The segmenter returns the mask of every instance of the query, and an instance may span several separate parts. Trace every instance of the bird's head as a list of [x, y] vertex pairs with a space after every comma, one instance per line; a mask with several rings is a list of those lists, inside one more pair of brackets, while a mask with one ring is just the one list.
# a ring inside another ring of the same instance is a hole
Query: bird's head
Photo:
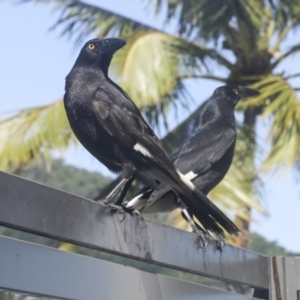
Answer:
[[242, 99], [256, 96], [260, 94], [259, 92], [253, 89], [242, 86], [232, 85], [225, 85], [227, 86], [222, 86], [216, 89], [213, 94], [214, 97], [221, 97], [226, 99], [227, 101], [235, 106]]
[[81, 50], [76, 62], [77, 65], [83, 65], [88, 66], [95, 65], [108, 67], [114, 53], [125, 45], [127, 43], [123, 39], [117, 38], [107, 38], [105, 39], [94, 39], [87, 41]]

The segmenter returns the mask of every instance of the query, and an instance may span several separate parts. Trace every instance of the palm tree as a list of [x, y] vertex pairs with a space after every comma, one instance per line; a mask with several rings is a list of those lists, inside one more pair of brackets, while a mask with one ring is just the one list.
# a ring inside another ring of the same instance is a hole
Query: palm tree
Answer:
[[[63, 34], [75, 37], [78, 44], [89, 32], [101, 37], [116, 35], [125, 38], [128, 43], [126, 50], [118, 52], [114, 59], [112, 69], [114, 77], [118, 82], [131, 96], [153, 125], [163, 116], [165, 123], [168, 107], [184, 100], [187, 95], [185, 85], [188, 79], [196, 80], [209, 79], [232, 84], [250, 85], [260, 90], [261, 96], [240, 103], [239, 108], [244, 120], [240, 126], [240, 137], [233, 166], [223, 182], [209, 195], [222, 206], [235, 213], [238, 224], [245, 232], [244, 239], [237, 241], [240, 246], [245, 246], [247, 242], [247, 234], [252, 208], [261, 209], [255, 200], [258, 196], [258, 175], [254, 161], [258, 150], [256, 125], [258, 116], [262, 116], [269, 120], [271, 148], [265, 155], [260, 170], [273, 171], [279, 167], [286, 168], [297, 166], [299, 159], [299, 150], [300, 107], [296, 89], [290, 81], [300, 75], [278, 72], [279, 68], [291, 55], [299, 53], [300, 41], [295, 41], [294, 45], [285, 51], [283, 44], [291, 33], [298, 28], [300, 20], [300, 5], [297, 0], [251, 0], [247, 1], [235, 0], [155, 0], [149, 1], [153, 6], [155, 13], [160, 13], [166, 8], [165, 21], [176, 23], [176, 31], [169, 33], [157, 28], [153, 28], [96, 6], [77, 0], [48, 0], [39, 2], [56, 4], [61, 13], [55, 27], [61, 28]], [[64, 115], [61, 99], [53, 104], [46, 107], [27, 110], [0, 123], [1, 136], [0, 151], [0, 167], [13, 169], [48, 155], [51, 149], [60, 149], [75, 141]], [[196, 126], [192, 126], [199, 115], [200, 107], [178, 130], [185, 138], [192, 134]], [[61, 135], [54, 125], [59, 114]], [[174, 134], [169, 135], [168, 145], [175, 145]]]

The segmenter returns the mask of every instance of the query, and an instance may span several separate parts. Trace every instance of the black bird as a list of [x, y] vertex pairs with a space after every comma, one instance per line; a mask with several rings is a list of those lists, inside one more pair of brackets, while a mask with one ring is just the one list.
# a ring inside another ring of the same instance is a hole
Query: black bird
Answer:
[[[205, 227], [218, 235], [225, 236], [222, 227], [232, 234], [240, 233], [238, 229], [203, 193], [196, 190], [192, 182], [186, 179], [186, 177], [175, 169], [160, 141], [145, 121], [137, 107], [125, 92], [108, 77], [108, 69], [114, 53], [126, 44], [125, 40], [114, 38], [108, 39], [94, 39], [87, 42], [83, 47], [72, 69], [66, 78], [64, 101], [66, 112], [72, 129], [78, 139], [86, 149], [109, 169], [113, 172], [121, 172], [122, 180], [112, 192], [102, 202], [109, 204], [113, 196], [121, 189], [129, 185], [135, 176], [145, 184], [155, 188], [161, 183], [171, 186], [181, 199], [193, 212], [199, 218], [206, 212]], [[202, 232], [198, 233], [205, 239]]]
[[[252, 89], [240, 86], [232, 85], [226, 85], [216, 89], [203, 110], [199, 127], [193, 136], [174, 151], [170, 157], [175, 166], [184, 174], [187, 179], [191, 180], [197, 189], [201, 191], [206, 195], [224, 178], [232, 162], [236, 139], [236, 129], [234, 111], [236, 105], [240, 99], [258, 95], [259, 93]], [[192, 215], [195, 214], [193, 208], [182, 206], [177, 200], [177, 196], [167, 185], [162, 185], [157, 192], [148, 186], [141, 189], [132, 200], [124, 203], [125, 207], [137, 209], [142, 213], [165, 212], [180, 207], [184, 216], [190, 223], [194, 230], [198, 226], [192, 222]], [[207, 211], [204, 209], [198, 212], [200, 224], [206, 217]]]

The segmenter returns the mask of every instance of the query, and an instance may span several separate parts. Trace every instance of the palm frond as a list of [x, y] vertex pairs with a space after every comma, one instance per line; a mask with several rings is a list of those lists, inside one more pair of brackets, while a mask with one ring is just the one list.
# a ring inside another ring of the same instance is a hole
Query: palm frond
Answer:
[[175, 47], [181, 55], [183, 59], [182, 62], [185, 65], [190, 67], [192, 73], [187, 78], [197, 78], [199, 73], [196, 72], [200, 70], [206, 70], [210, 75], [213, 66], [216, 62], [220, 65], [230, 70], [234, 71], [238, 71], [235, 65], [226, 58], [218, 51], [214, 49], [205, 46], [197, 42], [192, 41], [182, 38], [178, 38], [178, 42]]
[[18, 114], [0, 121], [0, 168], [3, 170], [14, 169], [28, 164], [33, 161], [40, 161], [44, 158], [49, 158], [51, 149], [60, 150], [66, 149], [71, 144], [76, 144], [76, 140], [70, 128], [65, 112], [62, 100], [46, 106], [32, 108], [23, 110]]
[[[177, 21], [179, 34], [191, 35], [208, 40], [216, 40], [223, 35], [226, 30], [228, 40], [230, 36], [234, 39], [235, 28], [240, 27], [247, 26], [248, 32], [254, 29], [258, 32], [264, 13], [263, 13], [265, 4], [263, 0], [247, 1], [243, 1], [239, 0], [231, 1], [216, 0], [212, 2], [208, 0], [203, 1], [193, 0], [188, 1], [174, 0], [166, 0], [165, 2], [167, 6], [167, 17], [170, 21], [172, 19]], [[157, 1], [157, 8], [162, 8], [161, 1]]]
[[291, 55], [296, 54], [298, 52], [300, 52], [300, 44], [299, 44], [292, 46], [289, 50], [278, 57], [270, 66], [270, 70], [274, 70], [278, 65], [288, 57]]
[[279, 27], [284, 28], [289, 25], [289, 24], [292, 20], [293, 23], [295, 28], [300, 25], [300, 9], [299, 2], [296, 0], [285, 0], [277, 1], [269, 0], [273, 5], [272, 4], [274, 11], [274, 18]]
[[150, 31], [146, 31], [137, 33], [126, 38], [127, 44], [122, 51], [117, 52], [114, 57], [112, 65], [112, 73], [119, 83], [140, 108], [149, 104], [150, 106], [158, 104], [165, 95], [172, 95], [177, 85], [182, 72], [180, 62], [179, 53], [173, 48], [171, 52], [172, 45], [177, 42], [175, 38], [169, 36], [163, 33]]
[[58, 19], [52, 27], [52, 29], [61, 28], [61, 36], [75, 37], [76, 44], [80, 44], [86, 37], [92, 33], [100, 37], [111, 36], [120, 36], [142, 30], [157, 30], [152, 27], [133, 20], [116, 13], [80, 0], [22, 0], [22, 2], [33, 2], [55, 4], [55, 10], [60, 12]]
[[270, 137], [272, 145], [271, 149], [266, 158], [262, 166], [262, 170], [270, 171], [280, 167], [284, 169], [290, 168], [299, 162], [300, 136], [300, 100], [298, 97], [297, 93], [285, 79], [281, 76], [270, 75], [265, 77], [251, 86], [257, 89], [262, 93], [258, 97], [241, 102], [242, 108], [261, 107], [262, 109], [262, 116], [271, 120], [272, 125], [270, 131]]

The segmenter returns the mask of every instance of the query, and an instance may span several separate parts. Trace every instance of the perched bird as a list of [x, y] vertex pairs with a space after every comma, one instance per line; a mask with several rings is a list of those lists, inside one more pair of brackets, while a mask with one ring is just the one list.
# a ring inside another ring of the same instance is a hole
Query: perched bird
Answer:
[[[171, 187], [178, 195], [183, 203], [188, 206], [199, 219], [206, 211], [205, 227], [218, 235], [224, 236], [223, 228], [233, 235], [240, 232], [232, 221], [228, 218], [202, 193], [196, 190], [192, 182], [175, 169], [160, 141], [146, 122], [137, 107], [125, 92], [108, 77], [108, 69], [114, 53], [126, 44], [124, 40], [116, 38], [94, 39], [87, 42], [83, 47], [72, 69], [66, 78], [64, 103], [69, 123], [77, 138], [88, 151], [113, 172], [121, 172], [122, 180], [102, 202], [110, 206], [110, 201], [117, 192], [128, 185], [135, 177], [152, 188], [157, 188], [159, 184], [165, 184]], [[203, 232], [199, 231], [200, 236], [205, 239]]]
[[[207, 195], [225, 176], [232, 162], [236, 139], [236, 129], [234, 111], [236, 104], [243, 98], [252, 97], [260, 94], [252, 89], [240, 86], [232, 85], [226, 85], [216, 89], [204, 108], [199, 127], [193, 136], [174, 151], [170, 157], [175, 166], [184, 174], [187, 179], [191, 180], [196, 188]], [[178, 201], [177, 195], [167, 185], [163, 184], [158, 191], [154, 190], [150, 187], [145, 187], [140, 190], [133, 199], [123, 204], [126, 207], [136, 209], [143, 213], [165, 212], [170, 211], [178, 207], [182, 209], [183, 216], [189, 221], [193, 229], [197, 228], [192, 219], [192, 215], [195, 214], [193, 208], [182, 206]], [[198, 212], [199, 219], [200, 224], [206, 217], [207, 211], [204, 209]]]

